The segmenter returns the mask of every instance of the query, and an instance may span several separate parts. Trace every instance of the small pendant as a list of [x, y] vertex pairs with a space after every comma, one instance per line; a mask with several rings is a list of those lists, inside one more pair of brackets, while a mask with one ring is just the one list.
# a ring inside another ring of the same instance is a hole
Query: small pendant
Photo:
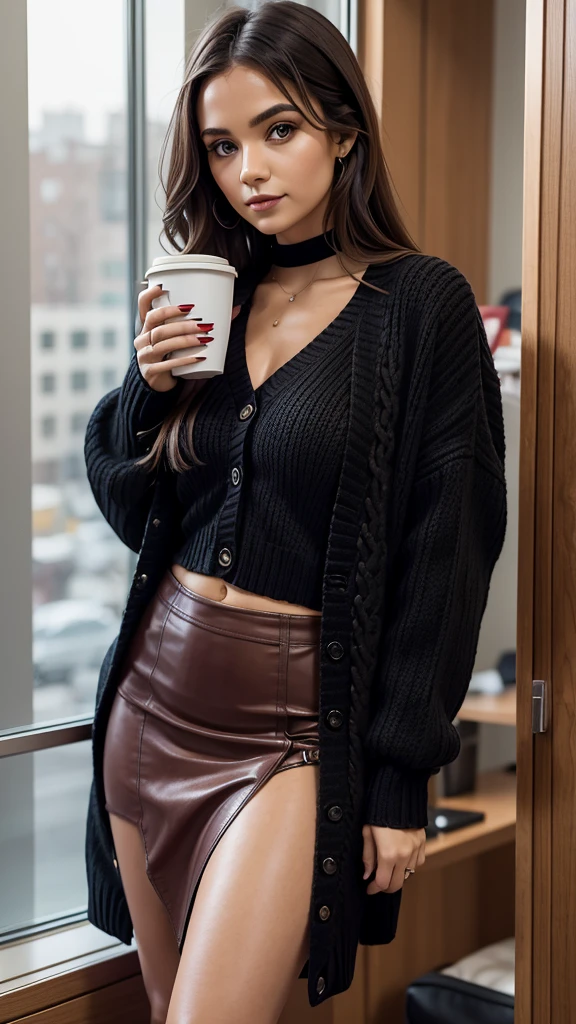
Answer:
[[279, 320], [277, 318], [275, 321], [274, 319], [272, 326], [274, 327], [278, 325], [279, 324]]
[[289, 301], [291, 302], [294, 301], [295, 297], [295, 295], [293, 295], [289, 297]]

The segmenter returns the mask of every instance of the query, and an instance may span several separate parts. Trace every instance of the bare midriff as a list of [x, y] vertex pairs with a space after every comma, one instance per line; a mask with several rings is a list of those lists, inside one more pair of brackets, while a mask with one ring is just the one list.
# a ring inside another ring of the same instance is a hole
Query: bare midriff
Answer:
[[249, 609], [288, 614], [315, 615], [321, 615], [321, 611], [255, 594], [237, 587], [233, 586], [219, 578], [191, 571], [178, 564], [174, 564], [171, 568], [172, 573], [185, 588], [201, 596], [227, 604]]

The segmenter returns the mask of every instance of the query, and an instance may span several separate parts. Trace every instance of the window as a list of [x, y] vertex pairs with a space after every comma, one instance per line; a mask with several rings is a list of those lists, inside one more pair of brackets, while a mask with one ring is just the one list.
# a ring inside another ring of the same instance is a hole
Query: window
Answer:
[[44, 438], [49, 438], [54, 437], [56, 433], [57, 421], [55, 416], [43, 416], [40, 422], [41, 426], [41, 433]]
[[100, 215], [103, 222], [121, 222], [126, 219], [127, 211], [127, 201], [125, 183], [125, 175], [123, 171], [118, 170], [104, 166], [100, 172], [99, 179], [99, 193]]
[[89, 414], [84, 412], [76, 412], [71, 415], [70, 420], [70, 431], [74, 434], [83, 434], [85, 433], [89, 418]]
[[56, 337], [54, 331], [42, 331], [40, 334], [40, 347], [43, 349], [51, 349], [55, 348]]
[[[10, 510], [0, 536], [5, 570], [0, 646], [9, 652], [9, 670], [0, 675], [0, 723], [14, 734], [15, 755], [0, 760], [3, 850], [0, 937], [11, 940], [33, 931], [85, 919], [87, 898], [84, 862], [85, 821], [92, 773], [90, 731], [99, 666], [120, 622], [133, 566], [132, 557], [101, 516], [86, 478], [82, 447], [87, 420], [101, 394], [121, 381], [134, 349], [127, 325], [133, 320], [131, 281], [139, 281], [154, 257], [167, 254], [158, 240], [162, 227], [157, 162], [183, 74], [185, 35], [184, 0], [141, 0], [146, 13], [145, 94], [130, 104], [126, 81], [136, 82], [134, 36], [126, 37], [126, 3], [104, 0], [95, 6], [60, 0], [56, 19], [54, 5], [43, 0], [26, 0], [26, 19], [5, 19], [0, 37], [0, 65], [8, 68], [11, 136], [2, 143], [10, 190], [0, 190], [0, 208], [17, 210], [18, 223], [30, 222], [30, 307], [21, 314], [30, 319], [32, 377], [14, 374], [14, 432], [0, 437], [10, 468], [31, 457], [32, 493], [23, 491], [22, 473], [10, 477]], [[148, 193], [130, 205], [128, 153], [137, 152], [140, 138], [147, 142]], [[6, 293], [22, 294], [20, 263], [7, 261], [3, 283]], [[218, 5], [217, 0], [188, 2], [197, 20], [194, 31]], [[28, 732], [49, 722], [51, 731], [44, 749], [35, 749], [45, 738]], [[151, 240], [147, 250], [132, 267], [139, 238]], [[32, 408], [32, 444], [27, 453], [30, 392]], [[24, 567], [15, 579], [6, 570], [12, 563]], [[28, 144], [22, 145], [24, 125], [28, 125]], [[32, 544], [27, 533], [31, 503]], [[76, 46], [77, 39], [90, 39], [90, 46]], [[31, 587], [25, 563], [32, 565]], [[54, 77], [55, 66], [66, 71]]]
[[101, 276], [110, 279], [122, 279], [126, 273], [126, 266], [124, 260], [106, 260], [101, 265]]
[[77, 371], [73, 371], [70, 376], [70, 384], [72, 390], [77, 391], [86, 390], [88, 386], [88, 372], [81, 370]]
[[117, 292], [104, 292], [100, 294], [99, 301], [100, 305], [109, 307], [112, 306], [122, 306], [125, 302], [125, 297], [123, 293]]
[[60, 180], [53, 178], [43, 178], [40, 183], [40, 197], [44, 204], [51, 204], [56, 202], [62, 194], [63, 189], [63, 185]]
[[86, 348], [88, 345], [88, 332], [85, 330], [76, 330], [71, 332], [70, 339], [71, 347], [77, 349]]

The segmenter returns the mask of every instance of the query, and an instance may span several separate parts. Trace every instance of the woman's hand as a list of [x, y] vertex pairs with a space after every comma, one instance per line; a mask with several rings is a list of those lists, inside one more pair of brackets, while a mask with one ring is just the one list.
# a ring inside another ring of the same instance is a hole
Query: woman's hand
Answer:
[[404, 883], [405, 868], [416, 869], [425, 863], [425, 844], [426, 840], [425, 829], [402, 829], [364, 825], [362, 829], [363, 841], [363, 862], [365, 867], [364, 878], [368, 877], [376, 867], [376, 875], [366, 888], [367, 895], [380, 891], [391, 893], [401, 888]]
[[[213, 324], [200, 324], [193, 320], [183, 319], [169, 323], [165, 322], [174, 317], [182, 317], [183, 311], [177, 306], [164, 306], [153, 309], [151, 303], [163, 292], [159, 284], [138, 293], [138, 308], [140, 320], [143, 326], [141, 332], [134, 340], [140, 372], [150, 386], [158, 392], [165, 392], [174, 388], [179, 380], [170, 373], [173, 368], [191, 364], [204, 359], [205, 355], [178, 355], [180, 350], [202, 345], [213, 340], [209, 332], [213, 328]], [[235, 306], [232, 313], [232, 319], [237, 315], [241, 307]]]

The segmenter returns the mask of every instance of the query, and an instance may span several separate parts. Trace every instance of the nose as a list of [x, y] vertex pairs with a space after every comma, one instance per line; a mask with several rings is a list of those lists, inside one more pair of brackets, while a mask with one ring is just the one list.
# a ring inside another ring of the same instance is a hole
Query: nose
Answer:
[[240, 175], [240, 181], [247, 186], [251, 186], [258, 182], [268, 181], [270, 177], [270, 173], [261, 154], [260, 155], [253, 149], [244, 148], [242, 169]]

